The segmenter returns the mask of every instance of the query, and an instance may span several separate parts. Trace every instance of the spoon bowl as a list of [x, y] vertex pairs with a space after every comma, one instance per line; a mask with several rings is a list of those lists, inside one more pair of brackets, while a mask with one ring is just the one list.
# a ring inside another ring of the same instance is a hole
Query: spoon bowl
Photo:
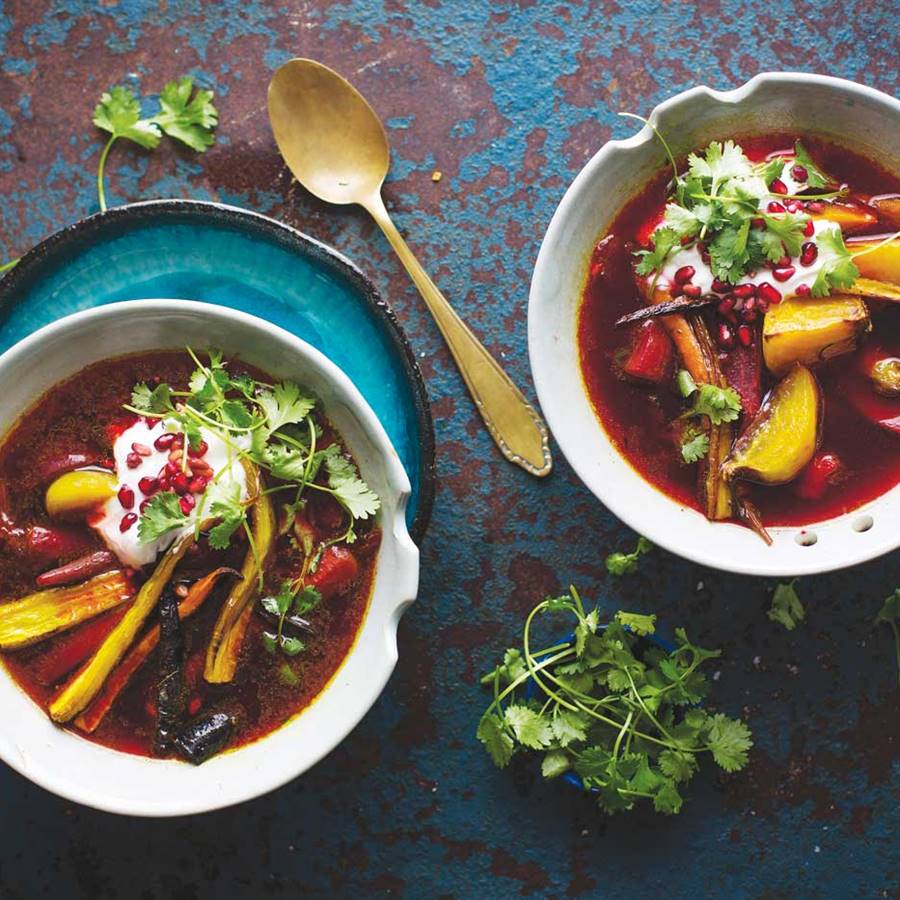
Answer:
[[387, 137], [379, 118], [359, 92], [336, 72], [314, 61], [294, 59], [286, 63], [273, 75], [268, 94], [269, 114], [276, 141], [285, 161], [297, 179], [322, 200], [339, 205], [358, 203], [378, 193], [389, 169], [390, 153]]

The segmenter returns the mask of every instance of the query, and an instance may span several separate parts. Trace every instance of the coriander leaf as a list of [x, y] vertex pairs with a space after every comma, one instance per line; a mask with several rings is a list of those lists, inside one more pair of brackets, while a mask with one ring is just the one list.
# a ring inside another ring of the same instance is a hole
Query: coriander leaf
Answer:
[[173, 492], [162, 492], [156, 494], [145, 509], [138, 523], [138, 535], [140, 543], [148, 543], [157, 539], [173, 529], [183, 527], [188, 520], [180, 506], [179, 497]]
[[214, 143], [215, 138], [212, 132], [218, 122], [218, 112], [212, 101], [213, 95], [211, 91], [200, 89], [191, 97], [194, 89], [193, 78], [186, 76], [178, 80], [167, 83], [160, 94], [159, 100], [161, 111], [150, 121], [158, 126], [169, 136], [182, 142], [197, 152], [203, 152]]
[[224, 424], [243, 429], [249, 428], [255, 424], [255, 420], [243, 402], [238, 400], [227, 400], [221, 403], [220, 412]]
[[773, 594], [771, 607], [767, 614], [771, 621], [780, 623], [789, 631], [793, 630], [805, 617], [805, 609], [795, 589], [796, 579], [790, 582], [778, 584]]
[[316, 403], [316, 399], [308, 395], [303, 394], [299, 386], [293, 382], [285, 381], [274, 386], [274, 390], [261, 392], [256, 399], [263, 410], [266, 420], [266, 426], [270, 434], [287, 424], [301, 423], [313, 409]]
[[118, 86], [103, 94], [93, 113], [93, 124], [112, 135], [112, 140], [124, 138], [132, 141], [147, 149], [154, 149], [160, 143], [160, 132], [151, 119], [140, 120], [141, 109], [139, 100], [131, 90], [123, 86]]
[[640, 536], [634, 551], [630, 553], [615, 552], [607, 556], [605, 562], [607, 570], [612, 575], [620, 576], [636, 572], [640, 556], [649, 551], [653, 545], [644, 537]]
[[687, 431], [680, 448], [682, 456], [685, 463], [691, 464], [698, 461], [707, 455], [709, 448], [709, 436], [704, 432], [699, 432]]
[[664, 749], [657, 758], [659, 766], [664, 775], [676, 782], [687, 782], [692, 778], [697, 768], [696, 758], [693, 754], [671, 749]]
[[777, 156], [762, 163], [757, 166], [758, 173], [768, 188], [775, 179], [780, 177], [784, 169], [785, 161], [784, 157]]
[[821, 266], [811, 287], [811, 292], [814, 297], [826, 296], [831, 293], [850, 288], [859, 276], [859, 272], [844, 242], [840, 228], [836, 226], [821, 230], [816, 235], [820, 253], [819, 260]]
[[220, 520], [218, 524], [211, 528], [208, 535], [208, 541], [211, 548], [218, 550], [226, 549], [230, 545], [231, 537], [246, 519], [246, 511], [241, 502], [241, 492], [239, 484], [233, 483], [228, 492], [220, 494], [210, 505], [210, 512], [211, 516]]
[[697, 385], [690, 373], [684, 369], [680, 369], [676, 376], [676, 385], [682, 397], [686, 399], [697, 391]]
[[636, 634], [640, 636], [646, 636], [655, 632], [655, 624], [656, 614], [648, 615], [638, 614], [619, 611], [615, 615], [616, 620]]
[[739, 226], [727, 226], [720, 231], [712, 241], [709, 247], [711, 261], [710, 265], [714, 275], [727, 282], [733, 284], [739, 281], [749, 262], [749, 253], [747, 247], [750, 228], [750, 219], [746, 218]]
[[891, 629], [894, 635], [896, 656], [898, 671], [898, 683], [900, 683], [900, 589], [896, 589], [893, 594], [886, 598], [880, 610], [875, 619], [875, 624], [887, 624]]
[[305, 643], [298, 638], [281, 635], [281, 650], [289, 656], [295, 656], [305, 649]]
[[523, 675], [527, 670], [519, 650], [511, 648], [505, 652], [503, 663], [490, 672], [481, 677], [481, 684], [492, 684], [498, 677], [503, 684], [510, 684]]
[[366, 519], [377, 512], [381, 505], [378, 497], [358, 475], [354, 464], [339, 454], [325, 458], [325, 466], [328, 473], [328, 482], [333, 494], [346, 509], [353, 519]]
[[801, 143], [797, 141], [794, 146], [794, 150], [796, 162], [801, 164], [807, 171], [807, 176], [806, 185], [815, 188], [824, 187], [827, 183], [827, 179], [811, 158]]
[[172, 410], [171, 397], [171, 387], [165, 383], [161, 383], [152, 390], [144, 382], [134, 385], [131, 397], [131, 405], [140, 410], [159, 414]]
[[[287, 481], [304, 482], [308, 459], [300, 450], [282, 443], [272, 443], [264, 447], [259, 456], [254, 455], [260, 463], [266, 466], [274, 477]], [[261, 433], [260, 429], [253, 434]]]
[[263, 597], [260, 602], [267, 611], [274, 615], [281, 617], [285, 615], [289, 609], [294, 596], [291, 583], [288, 579], [281, 583], [278, 594]]
[[702, 224], [695, 213], [676, 203], [667, 203], [664, 218], [665, 227], [672, 229], [680, 238], [695, 236], [699, 231]]
[[542, 776], [546, 779], [551, 779], [557, 777], [562, 774], [570, 768], [570, 762], [568, 756], [564, 750], [551, 750], [545, 754], [541, 765]]
[[291, 686], [295, 686], [299, 684], [299, 680], [291, 668], [288, 663], [284, 662], [279, 669], [279, 678], [282, 683]]
[[547, 746], [552, 740], [553, 736], [550, 723], [538, 713], [528, 707], [519, 705], [509, 705], [505, 711], [505, 721], [512, 729], [517, 739], [523, 746], [535, 749], [541, 749]]
[[514, 747], [514, 742], [505, 729], [503, 721], [494, 715], [484, 715], [480, 721], [475, 736], [483, 743], [497, 768], [504, 768], [512, 758]]
[[665, 781], [654, 796], [654, 807], [655, 811], [665, 814], [676, 814], [680, 812], [683, 800], [674, 784], [670, 781]]
[[798, 256], [805, 240], [804, 228], [810, 217], [804, 213], [794, 213], [786, 212], [773, 215], [763, 213], [762, 217], [765, 222], [768, 233], [775, 235], [783, 245], [787, 256]]
[[295, 614], [302, 616], [307, 614], [315, 609], [321, 602], [323, 598], [319, 590], [314, 586], [310, 585], [306, 585], [298, 591], [294, 600], [293, 610]]
[[583, 778], [595, 778], [605, 776], [612, 755], [605, 748], [598, 746], [592, 746], [587, 748], [575, 757], [573, 765], [576, 772]]
[[265, 648], [269, 653], [274, 655], [277, 651], [278, 645], [278, 636], [269, 632], [264, 632], [262, 636], [263, 643]]
[[728, 772], [734, 772], [739, 770], [747, 764], [747, 752], [753, 744], [749, 730], [743, 722], [731, 719], [722, 714], [716, 714], [709, 718], [709, 728], [706, 739], [715, 761], [722, 769]]
[[554, 736], [562, 748], [574, 741], [582, 741], [586, 739], [587, 735], [586, 731], [587, 727], [585, 716], [577, 711], [559, 708], [551, 721], [551, 726]]
[[638, 250], [635, 255], [641, 259], [635, 270], [638, 275], [646, 276], [656, 271], [661, 271], [664, 266], [666, 260], [673, 249], [681, 246], [680, 238], [677, 232], [671, 228], [663, 227], [656, 230], [651, 236], [652, 250]]
[[739, 396], [735, 390], [729, 387], [723, 388], [708, 384], [700, 384], [694, 398], [693, 406], [683, 415], [688, 416], [702, 415], [707, 416], [713, 425], [718, 425], [736, 420], [739, 416], [742, 408], [742, 404]]

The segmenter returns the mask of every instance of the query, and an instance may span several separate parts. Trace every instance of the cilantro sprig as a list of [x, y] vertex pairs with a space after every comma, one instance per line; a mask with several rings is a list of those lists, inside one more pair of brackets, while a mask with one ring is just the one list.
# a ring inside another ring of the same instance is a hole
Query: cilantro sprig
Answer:
[[687, 370], [680, 370], [676, 377], [676, 385], [683, 398], [692, 400], [692, 405], [682, 414], [682, 418], [706, 417], [712, 425], [719, 425], [735, 421], [741, 413], [742, 403], [739, 394], [732, 388], [702, 383], [698, 385]]
[[302, 617], [313, 610], [321, 603], [322, 596], [315, 586], [305, 586], [298, 588], [296, 584], [290, 580], [286, 580], [281, 585], [277, 594], [261, 598], [260, 602], [267, 612], [279, 619], [276, 632], [264, 632], [262, 641], [269, 653], [276, 654], [279, 650], [289, 656], [295, 656], [306, 648], [302, 639], [284, 634], [284, 625], [288, 615], [292, 613]]
[[886, 598], [880, 610], [875, 619], [875, 624], [886, 624], [892, 629], [895, 645], [895, 651], [898, 673], [898, 684], [900, 684], [900, 589], [896, 589], [893, 594]]
[[101, 153], [97, 175], [97, 189], [101, 212], [107, 209], [104, 182], [105, 165], [110, 151], [118, 139], [128, 140], [152, 151], [158, 146], [164, 134], [198, 152], [203, 152], [214, 143], [214, 130], [218, 123], [218, 112], [212, 101], [213, 95], [211, 91], [199, 89], [195, 92], [193, 78], [186, 76], [166, 84], [159, 96], [159, 107], [155, 115], [141, 118], [141, 102], [132, 90], [121, 85], [103, 93], [93, 113], [93, 124], [110, 135]]
[[[194, 448], [201, 442], [201, 428], [209, 429], [223, 441], [235, 460], [246, 460], [267, 472], [276, 484], [267, 490], [289, 493], [288, 511], [294, 513], [305, 504], [308, 491], [329, 493], [347, 513], [347, 529], [332, 542], [353, 542], [356, 538], [356, 524], [377, 514], [381, 501], [360, 476], [357, 469], [338, 442], [319, 447], [322, 430], [316, 419], [317, 399], [291, 380], [269, 385], [243, 374], [232, 375], [221, 352], [209, 349], [206, 364], [190, 348], [186, 349], [196, 365], [186, 390], [178, 390], [163, 382], [152, 388], [145, 383], [135, 384], [127, 410], [140, 415], [164, 420], [169, 427], [182, 431]], [[235, 532], [241, 527], [251, 537], [247, 518], [248, 502], [242, 501], [239, 484], [219, 485], [214, 480], [198, 500], [195, 525], [210, 517], [217, 521], [208, 533], [211, 548], [227, 549]], [[174, 492], [157, 493], [138, 521], [140, 541], [153, 540], [187, 523]]]
[[[668, 651], [641, 638], [655, 632], [655, 616], [618, 612], [605, 628], [601, 627], [599, 607], [587, 612], [575, 588], [566, 595], [539, 603], [526, 618], [521, 649], [508, 649], [501, 664], [481, 680], [493, 689], [493, 699], [480, 719], [476, 734], [496, 765], [503, 769], [517, 753], [542, 752], [541, 772], [549, 780], [571, 770], [580, 777], [585, 789], [596, 794], [601, 809], [610, 814], [631, 809], [638, 803], [649, 802], [658, 813], [675, 814], [682, 808], [684, 787], [695, 775], [700, 757], [708, 753], [722, 770], [735, 773], [746, 765], [753, 740], [745, 723], [719, 713], [711, 714], [699, 706], [708, 694], [709, 683], [700, 667], [720, 654], [693, 644], [683, 629], [676, 629], [674, 650]], [[537, 617], [546, 614], [565, 616], [574, 622], [574, 636], [537, 652], [531, 649], [531, 631]]]
[[611, 574], [617, 576], [632, 574], [637, 571], [640, 557], [652, 549], [653, 545], [645, 536], [639, 536], [635, 550], [629, 553], [615, 552], [608, 555], [605, 560], [607, 571]]
[[786, 583], [781, 583], [776, 586], [772, 599], [771, 606], [767, 614], [769, 619], [784, 626], [788, 631], [792, 630], [805, 619], [805, 609], [795, 587], [796, 579]]

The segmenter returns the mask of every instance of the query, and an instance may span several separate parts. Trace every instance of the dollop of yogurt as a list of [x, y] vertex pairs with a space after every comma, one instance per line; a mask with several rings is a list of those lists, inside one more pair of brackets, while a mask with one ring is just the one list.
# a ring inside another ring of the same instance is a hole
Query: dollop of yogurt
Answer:
[[208, 516], [211, 503], [220, 498], [233, 496], [235, 484], [239, 487], [241, 499], [246, 501], [248, 494], [245, 471], [237, 451], [246, 448], [247, 440], [243, 436], [226, 441], [209, 429], [201, 427], [201, 435], [206, 447], [203, 453], [188, 457], [188, 466], [184, 476], [188, 483], [186, 489], [182, 480], [176, 493], [181, 497], [188, 497], [182, 508], [187, 517], [184, 526], [170, 531], [153, 541], [142, 542], [139, 537], [138, 521], [146, 504], [161, 490], [160, 481], [174, 448], [164, 435], [171, 434], [175, 440], [176, 429], [162, 420], [149, 425], [145, 419], [139, 419], [116, 438], [113, 445], [113, 456], [118, 483], [117, 494], [107, 501], [89, 523], [123, 564], [136, 568], [150, 564], [180, 536], [194, 528], [199, 508]]

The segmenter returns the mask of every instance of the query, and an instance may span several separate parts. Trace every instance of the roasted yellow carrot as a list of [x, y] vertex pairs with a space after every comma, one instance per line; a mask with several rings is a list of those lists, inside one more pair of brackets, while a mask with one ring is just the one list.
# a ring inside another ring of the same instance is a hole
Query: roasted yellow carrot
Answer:
[[0, 649], [10, 650], [28, 646], [71, 628], [132, 598], [134, 592], [130, 582], [120, 570], [113, 570], [96, 576], [80, 584], [43, 590], [16, 601], [0, 605]]

